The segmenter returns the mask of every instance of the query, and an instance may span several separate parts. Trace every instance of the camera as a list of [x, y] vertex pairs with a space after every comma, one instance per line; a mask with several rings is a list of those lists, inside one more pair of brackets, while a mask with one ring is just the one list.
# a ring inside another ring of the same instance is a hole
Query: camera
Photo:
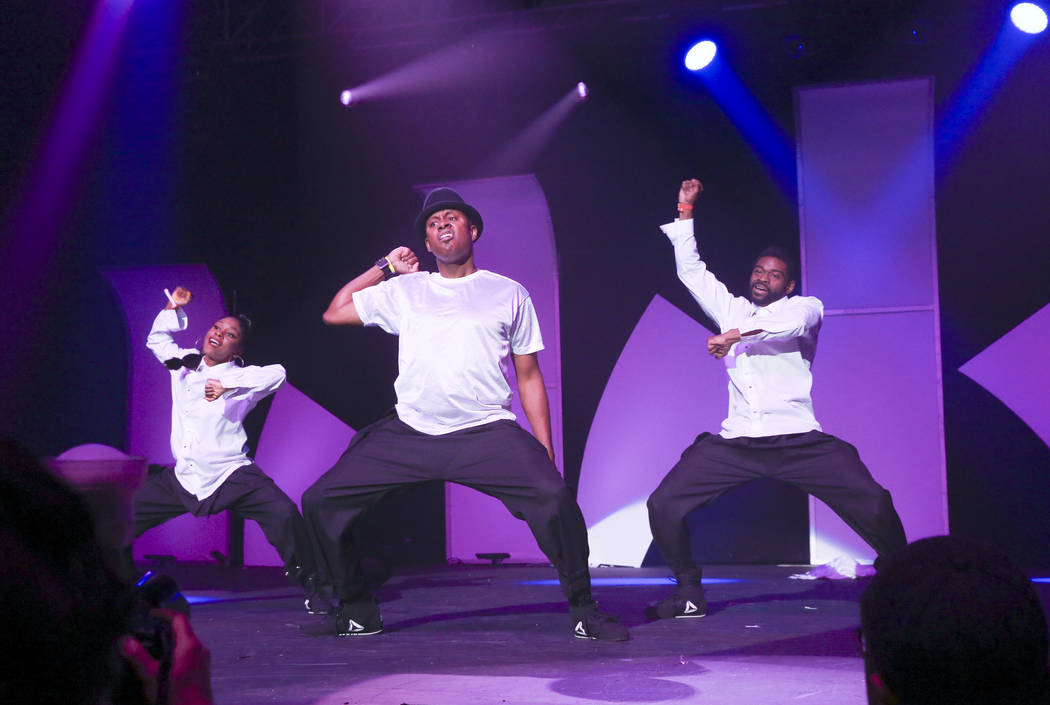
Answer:
[[[159, 665], [157, 677], [158, 691], [156, 705], [167, 705], [168, 685], [171, 670], [174, 647], [174, 638], [170, 622], [150, 613], [153, 609], [163, 607], [189, 616], [189, 604], [182, 595], [175, 581], [169, 576], [148, 571], [136, 583], [132, 590], [130, 613], [127, 632], [141, 644]], [[145, 694], [142, 682], [130, 664], [125, 661], [121, 667], [121, 673], [112, 695], [112, 705], [143, 705], [149, 702]]]

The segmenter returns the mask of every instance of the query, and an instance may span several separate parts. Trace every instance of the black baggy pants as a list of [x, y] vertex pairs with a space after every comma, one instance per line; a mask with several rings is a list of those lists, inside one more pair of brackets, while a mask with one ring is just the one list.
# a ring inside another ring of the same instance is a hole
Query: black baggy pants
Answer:
[[430, 480], [444, 480], [476, 489], [501, 501], [516, 518], [526, 521], [542, 551], [556, 568], [564, 594], [574, 606], [591, 602], [586, 525], [579, 507], [541, 443], [513, 421], [502, 420], [442, 435], [421, 434], [392, 414], [357, 433], [339, 461], [303, 494], [304, 516], [317, 545], [319, 559], [334, 581], [336, 593], [343, 604], [369, 599], [359, 554], [352, 537], [352, 522], [390, 491], [407, 485]]
[[207, 498], [200, 500], [183, 488], [175, 476], [173, 467], [151, 464], [146, 481], [135, 496], [134, 509], [135, 538], [141, 535], [147, 530], [187, 512], [199, 517], [215, 514], [228, 509], [235, 515], [256, 521], [271, 545], [276, 548], [289, 574], [299, 580], [317, 575], [318, 566], [307, 528], [296, 504], [254, 463], [237, 469]]
[[805, 433], [753, 438], [743, 437], [727, 439], [706, 432], [698, 436], [648, 499], [649, 520], [654, 540], [680, 584], [699, 584], [701, 571], [692, 558], [691, 546], [685, 518], [692, 511], [706, 505], [733, 488], [761, 477], [779, 479], [794, 485], [824, 502], [883, 558], [906, 546], [905, 532], [889, 493], [874, 480], [853, 446], [831, 435], [818, 431]]

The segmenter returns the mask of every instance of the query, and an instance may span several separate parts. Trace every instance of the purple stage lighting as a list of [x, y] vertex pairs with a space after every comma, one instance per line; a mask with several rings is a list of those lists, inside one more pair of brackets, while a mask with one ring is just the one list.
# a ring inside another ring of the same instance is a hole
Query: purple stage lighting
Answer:
[[713, 41], [707, 40], [703, 40], [693, 45], [688, 51], [685, 56], [684, 61], [685, 67], [691, 71], [698, 71], [704, 68], [710, 64], [714, 58], [717, 52], [717, 46]]
[[340, 94], [340, 102], [345, 106], [349, 107], [352, 101], [353, 96], [351, 91], [347, 89], [348, 90], [343, 90]]
[[1022, 31], [1029, 34], [1037, 34], [1042, 32], [1047, 28], [1048, 20], [1046, 12], [1036, 4], [1028, 2], [1022, 2], [1013, 6], [1010, 12], [1010, 16], [1011, 20], [1016, 27]]
[[574, 108], [585, 100], [581, 95], [586, 95], [586, 86], [581, 81], [541, 114], [529, 125], [468, 172], [472, 178], [487, 178], [500, 174], [517, 174], [532, 171], [532, 166], [537, 158], [548, 146], [559, 128], [568, 118]]

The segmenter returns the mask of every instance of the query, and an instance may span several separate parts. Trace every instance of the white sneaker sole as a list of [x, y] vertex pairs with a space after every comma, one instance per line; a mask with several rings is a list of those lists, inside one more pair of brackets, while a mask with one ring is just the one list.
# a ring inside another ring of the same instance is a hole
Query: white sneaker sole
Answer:
[[346, 637], [369, 636], [381, 633], [384, 629], [380, 628], [370, 631], [363, 631], [341, 632], [336, 635], [342, 637]]

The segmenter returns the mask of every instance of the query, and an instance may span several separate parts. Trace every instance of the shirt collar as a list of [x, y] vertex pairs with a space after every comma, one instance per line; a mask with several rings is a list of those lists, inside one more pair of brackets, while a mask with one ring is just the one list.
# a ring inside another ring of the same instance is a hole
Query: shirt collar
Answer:
[[207, 370], [217, 371], [215, 372], [225, 371], [236, 364], [233, 359], [230, 360], [225, 363], [221, 363], [213, 366], [207, 366], [203, 353], [201, 359], [195, 371], [199, 372]]
[[753, 316], [764, 315], [772, 315], [777, 313], [781, 307], [783, 307], [791, 296], [786, 296], [763, 307], [758, 306], [752, 302], [753, 309], [752, 314]]

